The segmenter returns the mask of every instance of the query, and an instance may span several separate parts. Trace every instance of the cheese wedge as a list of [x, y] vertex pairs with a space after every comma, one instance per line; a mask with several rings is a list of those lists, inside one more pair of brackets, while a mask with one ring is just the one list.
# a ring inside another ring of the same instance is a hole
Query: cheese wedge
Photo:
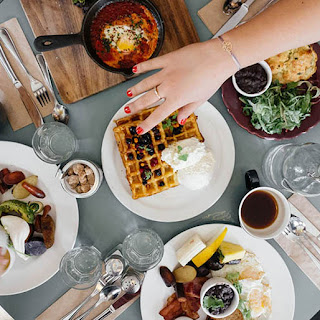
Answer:
[[242, 259], [244, 256], [246, 251], [239, 245], [228, 242], [223, 241], [220, 246], [219, 248], [221, 252], [224, 257], [222, 261], [219, 261], [224, 264], [233, 260], [235, 260]]
[[199, 235], [195, 234], [179, 249], [178, 249], [176, 253], [177, 259], [182, 266], [184, 266], [194, 257], [206, 247], [206, 246], [199, 236]]
[[215, 240], [211, 240], [209, 245], [192, 259], [192, 262], [198, 267], [200, 267], [202, 265], [211, 258], [211, 257], [217, 250], [221, 244], [227, 232], [227, 228], [225, 228], [217, 237], [213, 238]]

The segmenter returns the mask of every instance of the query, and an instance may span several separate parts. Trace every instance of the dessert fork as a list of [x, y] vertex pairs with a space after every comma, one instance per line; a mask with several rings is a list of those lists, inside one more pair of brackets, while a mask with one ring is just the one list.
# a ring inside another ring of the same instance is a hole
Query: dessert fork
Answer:
[[298, 243], [298, 244], [305, 252], [307, 254], [317, 267], [320, 271], [320, 260], [304, 245], [299, 238], [300, 237], [295, 236], [290, 230], [288, 226], [287, 226], [283, 232], [284, 235], [292, 241]]
[[49, 103], [50, 99], [49, 95], [46, 88], [45, 87], [41, 82], [33, 77], [29, 72], [23, 63], [23, 62], [19, 53], [7, 29], [2, 27], [1, 29], [0, 27], [0, 39], [5, 46], [10, 52], [14, 57], [24, 71], [27, 75], [30, 81], [31, 89], [34, 95], [35, 96], [42, 107], [48, 103]]

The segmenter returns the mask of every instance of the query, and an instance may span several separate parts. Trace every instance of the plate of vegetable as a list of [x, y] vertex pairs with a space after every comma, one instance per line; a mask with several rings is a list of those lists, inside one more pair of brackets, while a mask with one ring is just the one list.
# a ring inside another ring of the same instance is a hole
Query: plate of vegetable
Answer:
[[[318, 124], [320, 120], [320, 60], [317, 60], [317, 72], [309, 79], [283, 84], [276, 80], [274, 81], [266, 92], [259, 96], [251, 98], [240, 96], [233, 86], [231, 79], [227, 80], [222, 87], [222, 98], [229, 112], [239, 126], [240, 126], [250, 133], [264, 139], [277, 140], [290, 139], [308, 131], [311, 128]], [[311, 45], [319, 57], [320, 55], [320, 46], [316, 44]]]
[[57, 167], [41, 161], [34, 153], [32, 148], [16, 143], [0, 141], [0, 147], [2, 154], [0, 164], [0, 256], [3, 265], [0, 269], [0, 295], [8, 295], [20, 293], [30, 290], [40, 285], [49, 279], [58, 271], [60, 260], [66, 252], [73, 248], [78, 230], [78, 209], [76, 199], [65, 193], [56, 177]]

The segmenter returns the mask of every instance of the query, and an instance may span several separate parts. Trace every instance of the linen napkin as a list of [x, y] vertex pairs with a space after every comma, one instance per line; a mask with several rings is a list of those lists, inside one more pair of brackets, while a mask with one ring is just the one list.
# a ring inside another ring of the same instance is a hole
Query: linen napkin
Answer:
[[[226, 0], [213, 0], [204, 7], [198, 11], [198, 15], [213, 35], [226, 23], [231, 16], [226, 15], [223, 11], [223, 7]], [[248, 14], [244, 17], [242, 21], [246, 21], [253, 17], [256, 14], [266, 6], [267, 6], [270, 0], [255, 0], [249, 8]]]
[[[298, 244], [292, 241], [283, 235], [281, 235], [274, 239], [277, 241], [277, 242], [288, 255], [320, 290], [320, 272], [319, 270], [310, 258]], [[305, 197], [295, 194], [288, 199], [295, 208], [302, 213], [304, 217], [308, 220], [320, 231], [320, 213]], [[303, 242], [314, 255], [320, 259], [320, 255], [316, 251], [306, 240], [302, 240]], [[308, 234], [320, 247], [320, 241], [315, 237], [309, 233]]]
[[1, 306], [0, 304], [0, 319], [3, 320], [14, 320]]
[[[32, 123], [31, 119], [25, 107], [20, 98], [19, 92], [17, 91], [12, 82], [7, 75], [7, 74], [0, 63], [0, 103], [3, 107], [13, 130], [15, 131], [24, 127]], [[14, 18], [1, 24], [0, 27], [4, 27], [8, 30], [25, 65], [33, 77], [45, 84], [45, 83], [33, 52], [23, 32], [17, 19]], [[27, 76], [13, 57], [6, 48], [2, 45], [3, 50], [4, 50], [8, 60], [19, 79], [28, 92], [31, 97], [36, 103], [43, 117], [47, 116], [52, 112], [53, 106], [53, 98], [47, 105], [43, 107], [38, 103], [31, 90], [30, 82]]]

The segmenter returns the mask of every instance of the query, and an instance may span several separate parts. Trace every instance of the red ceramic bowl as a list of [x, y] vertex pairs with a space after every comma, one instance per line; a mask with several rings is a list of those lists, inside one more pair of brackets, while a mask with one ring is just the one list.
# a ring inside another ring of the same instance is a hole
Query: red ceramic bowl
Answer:
[[[320, 101], [312, 106], [311, 111], [311, 116], [302, 121], [300, 128], [296, 128], [292, 131], [287, 131], [287, 132], [283, 130], [281, 134], [275, 134], [271, 135], [261, 130], [258, 130], [254, 128], [250, 121], [250, 117], [243, 114], [242, 104], [239, 98], [239, 93], [235, 90], [230, 77], [222, 86], [222, 98], [227, 109], [238, 125], [243, 128], [250, 133], [264, 139], [274, 140], [278, 140], [289, 139], [296, 137], [303, 133], [307, 132], [308, 130], [316, 125], [320, 122]], [[319, 44], [312, 44], [313, 47], [318, 56], [317, 67], [317, 71], [310, 80], [316, 80], [320, 85], [320, 48]]]

